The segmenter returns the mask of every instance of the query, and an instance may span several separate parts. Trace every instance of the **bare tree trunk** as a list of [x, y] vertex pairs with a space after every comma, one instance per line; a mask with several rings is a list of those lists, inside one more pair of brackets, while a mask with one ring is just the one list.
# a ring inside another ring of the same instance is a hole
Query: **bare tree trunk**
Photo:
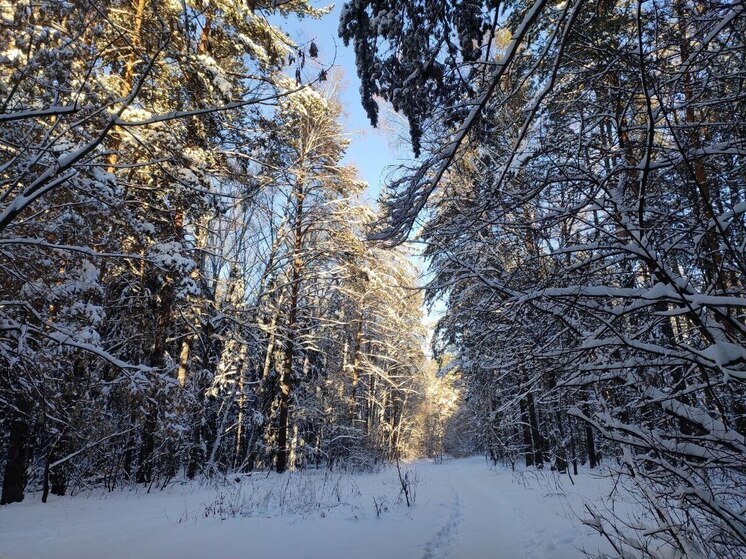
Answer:
[[294, 353], [296, 342], [300, 282], [303, 265], [302, 251], [303, 247], [303, 210], [304, 194], [302, 181], [298, 178], [295, 189], [296, 210], [294, 220], [293, 266], [292, 271], [287, 334], [283, 367], [279, 382], [280, 393], [279, 410], [278, 446], [276, 461], [276, 471], [282, 474], [288, 467], [288, 450], [289, 409], [292, 388], [293, 364]]
[[[367, 435], [370, 436], [373, 434], [376, 424], [376, 377], [374, 373], [369, 373], [369, 382], [367, 402], [366, 406], [367, 410]], [[367, 346], [367, 353], [371, 355], [371, 341], [368, 339]]]
[[247, 398], [246, 395], [246, 366], [243, 362], [238, 372], [238, 413], [236, 431], [236, 438], [233, 465], [234, 470], [242, 467], [245, 453], [245, 446], [244, 442], [245, 436], [245, 430], [244, 426], [245, 418], [245, 410]]
[[138, 468], [136, 474], [136, 483], [148, 483], [152, 480], [153, 470], [153, 455], [155, 447], [155, 431], [157, 427], [157, 410], [155, 404], [151, 403], [148, 407], [148, 411], [146, 417], [143, 427], [142, 438], [138, 459]]
[[[597, 467], [599, 463], [598, 457], [596, 452], [593, 429], [589, 422], [585, 422], [585, 435], [586, 449], [589, 462], [589, 466], [591, 469]], [[583, 408], [583, 412], [588, 418], [590, 411], [586, 404]]]
[[543, 468], [544, 456], [543, 449], [544, 445], [539, 426], [535, 403], [533, 393], [529, 392], [526, 399], [531, 430], [531, 437], [534, 456], [534, 465], [538, 468]]
[[533, 447], [528, 409], [525, 398], [521, 398], [520, 403], [521, 421], [524, 446], [524, 454], [526, 465], [530, 466], [534, 465], [534, 456]]
[[179, 385], [183, 388], [186, 384], [188, 373], [188, 368], [190, 349], [192, 340], [192, 336], [190, 335], [185, 337], [182, 343], [179, 358], [179, 363], [177, 373], [177, 378]]
[[[9, 443], [3, 479], [2, 494], [0, 498], [0, 505], [23, 501], [26, 478], [26, 471], [28, 424], [25, 417], [18, 416], [10, 422]], [[28, 407], [24, 406], [22, 411]]]
[[350, 409], [351, 424], [354, 428], [356, 422], [360, 422], [361, 416], [359, 402], [358, 388], [360, 379], [360, 371], [363, 336], [363, 326], [364, 320], [362, 310], [357, 321], [352, 363], [352, 378], [351, 411]]

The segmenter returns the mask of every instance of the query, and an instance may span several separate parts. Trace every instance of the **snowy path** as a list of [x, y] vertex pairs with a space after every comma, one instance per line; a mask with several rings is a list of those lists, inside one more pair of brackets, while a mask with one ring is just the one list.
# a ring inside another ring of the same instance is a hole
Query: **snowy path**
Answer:
[[456, 462], [426, 471], [432, 474], [431, 483], [437, 483], [441, 488], [448, 486], [457, 497], [451, 504], [451, 514], [426, 551], [424, 558], [461, 559], [483, 558], [502, 559], [520, 558], [531, 559], [567, 559], [583, 557], [581, 550], [584, 544], [587, 549], [606, 549], [602, 542], [597, 540], [580, 522], [570, 505], [581, 515], [583, 495], [592, 500], [601, 499], [606, 482], [586, 476], [577, 480], [577, 488], [570, 483], [569, 478], [548, 474], [541, 484], [533, 475], [520, 476], [506, 470], [490, 471], [482, 461], [472, 461], [467, 464]]
[[[582, 514], [582, 497], [599, 502], [609, 482], [581, 474], [573, 487], [567, 478], [548, 474], [541, 484], [532, 474], [516, 475], [507, 470], [491, 470], [483, 459], [473, 458], [436, 465], [421, 461], [403, 467], [417, 472], [416, 503], [410, 508], [398, 501], [398, 480], [394, 469], [354, 476], [314, 472], [288, 477], [257, 475], [223, 489], [193, 485], [178, 486], [149, 494], [127, 492], [52, 499], [44, 506], [35, 495], [20, 504], [0, 508], [0, 559], [60, 558], [133, 559], [161, 558], [198, 559], [206, 558], [331, 559], [341, 558], [380, 559], [581, 559], [583, 546], [590, 551], [606, 548], [603, 542], [578, 520], [570, 507]], [[373, 498], [387, 508], [377, 518]], [[222, 508], [222, 520], [213, 513]]]

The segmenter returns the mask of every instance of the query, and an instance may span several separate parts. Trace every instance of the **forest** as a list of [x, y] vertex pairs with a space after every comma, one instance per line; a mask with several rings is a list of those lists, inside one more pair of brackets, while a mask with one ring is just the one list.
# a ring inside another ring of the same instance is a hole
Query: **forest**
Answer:
[[[0, 4], [0, 477], [0, 525], [27, 509], [126, 491], [141, 495], [268, 476], [296, 500], [308, 498], [291, 480], [333, 475], [371, 476], [390, 471], [402, 509], [426, 510], [427, 481], [446, 487], [437, 465], [410, 469], [425, 458], [460, 472], [514, 472], [571, 483], [578, 492], [596, 475], [634, 500], [634, 514], [582, 503], [580, 525], [607, 547], [566, 556], [626, 559], [738, 559], [746, 556], [746, 10], [739, 0], [346, 0], [338, 6], [311, 0], [6, 0]], [[377, 203], [366, 199], [372, 188], [346, 154], [355, 137], [347, 122], [357, 110], [394, 145]], [[468, 535], [469, 500], [456, 499], [451, 518], [419, 552], [424, 557], [504, 557], [453, 547], [455, 526]], [[373, 495], [376, 519], [396, 505]], [[346, 106], [347, 79], [358, 89], [355, 108]], [[331, 49], [323, 35], [329, 24], [337, 36]], [[566, 558], [548, 548], [545, 555], [504, 556]], [[274, 546], [275, 557], [298, 556]], [[336, 62], [348, 50], [355, 63]]]

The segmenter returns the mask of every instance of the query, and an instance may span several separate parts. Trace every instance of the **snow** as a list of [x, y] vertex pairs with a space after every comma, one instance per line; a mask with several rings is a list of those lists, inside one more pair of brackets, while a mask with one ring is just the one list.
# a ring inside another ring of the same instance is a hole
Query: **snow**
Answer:
[[[72, 105], [55, 105], [39, 109], [29, 109], [0, 114], [0, 122], [6, 122], [31, 118], [50, 116], [56, 116], [73, 113], [79, 109], [79, 105], [77, 103]], [[10, 53], [18, 49], [12, 49]], [[12, 62], [15, 60], [11, 59], [9, 60]], [[56, 145], [51, 148], [55, 149]]]
[[[228, 101], [231, 97], [233, 86], [230, 81], [225, 78], [223, 71], [213, 57], [202, 54], [197, 57], [200, 62], [206, 71], [211, 74], [213, 86], [217, 88]], [[258, 46], [249, 39], [241, 35], [252, 52], [264, 53], [264, 49]], [[262, 55], [266, 58], [266, 54]]]
[[[746, 349], [737, 344], [726, 342], [716, 342], [702, 351], [694, 351], [703, 357], [713, 362], [721, 368], [730, 367], [746, 364]], [[746, 378], [746, 373], [739, 370], [729, 370], [728, 373], [738, 378]]]
[[[0, 559], [77, 558], [116, 559], [154, 557], [204, 558], [263, 557], [289, 558], [484, 559], [572, 559], [584, 557], [583, 552], [611, 551], [592, 527], [583, 523], [585, 499], [596, 509], [605, 509], [604, 496], [612, 489], [610, 480], [581, 471], [572, 485], [568, 476], [550, 472], [513, 472], [507, 467], [490, 468], [483, 458], [467, 458], [438, 464], [422, 461], [401, 465], [417, 479], [415, 503], [409, 509], [399, 497], [399, 482], [395, 467], [387, 467], [376, 473], [350, 474], [318, 470], [280, 476], [259, 471], [237, 483], [233, 477], [221, 485], [201, 483], [177, 485], [147, 493], [142, 489], [110, 493], [96, 492], [70, 497], [52, 497], [43, 505], [38, 495], [29, 495], [25, 502], [0, 508]], [[383, 511], [378, 517], [374, 500]]]

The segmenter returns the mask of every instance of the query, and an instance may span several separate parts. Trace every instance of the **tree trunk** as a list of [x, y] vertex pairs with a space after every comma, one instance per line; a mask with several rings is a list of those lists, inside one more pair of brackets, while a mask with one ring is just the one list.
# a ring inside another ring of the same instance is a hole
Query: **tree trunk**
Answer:
[[188, 371], [190, 348], [192, 341], [192, 336], [188, 335], [182, 341], [177, 372], [177, 379], [179, 384], [182, 388], [185, 387], [188, 375]]
[[0, 505], [23, 501], [26, 478], [26, 471], [28, 424], [25, 417], [17, 417], [10, 423], [9, 443], [3, 480], [2, 495], [0, 499]]
[[289, 409], [292, 387], [294, 350], [295, 350], [300, 281], [303, 265], [302, 253], [303, 245], [303, 210], [304, 194], [302, 181], [298, 178], [295, 189], [296, 210], [294, 220], [293, 266], [292, 270], [291, 289], [289, 304], [288, 329], [282, 373], [279, 382], [280, 393], [279, 410], [278, 446], [276, 462], [276, 471], [282, 474], [288, 467], [288, 459], [289, 451], [288, 447]]
[[521, 423], [522, 427], [522, 432], [524, 444], [524, 455], [526, 466], [530, 466], [534, 465], [534, 458], [533, 445], [531, 435], [530, 423], [527, 404], [525, 397], [520, 400]]
[[543, 446], [544, 446], [543, 441], [539, 427], [538, 420], [533, 393], [529, 392], [527, 396], [527, 405], [529, 418], [531, 429], [531, 437], [534, 456], [534, 465], [538, 468], [542, 468], [544, 463]]
[[157, 411], [154, 404], [150, 404], [143, 427], [142, 440], [138, 460], [138, 468], [136, 474], [136, 483], [148, 483], [152, 480], [153, 468], [153, 454], [155, 446], [155, 432], [157, 425]]
[[352, 427], [361, 420], [361, 416], [359, 402], [358, 388], [360, 379], [360, 370], [363, 336], [363, 311], [361, 311], [357, 321], [352, 362], [352, 382], [351, 407], [350, 414]]
[[[130, 38], [130, 50], [124, 70], [121, 92], [122, 97], [126, 97], [131, 92], [134, 80], [134, 72], [135, 64], [139, 58], [137, 51], [141, 43], [142, 29], [144, 18], [144, 11], [148, 0], [137, 0], [133, 32]], [[110, 149], [111, 153], [107, 159], [108, 167], [106, 172], [114, 173], [119, 159], [119, 150], [122, 140], [121, 133], [116, 126], [111, 134], [112, 144]]]
[[[596, 451], [593, 430], [592, 426], [587, 422], [585, 422], [585, 433], [586, 447], [589, 463], [589, 467], [592, 469], [598, 466], [599, 463]], [[582, 411], [588, 418], [590, 411], [588, 406], [584, 406]]]

